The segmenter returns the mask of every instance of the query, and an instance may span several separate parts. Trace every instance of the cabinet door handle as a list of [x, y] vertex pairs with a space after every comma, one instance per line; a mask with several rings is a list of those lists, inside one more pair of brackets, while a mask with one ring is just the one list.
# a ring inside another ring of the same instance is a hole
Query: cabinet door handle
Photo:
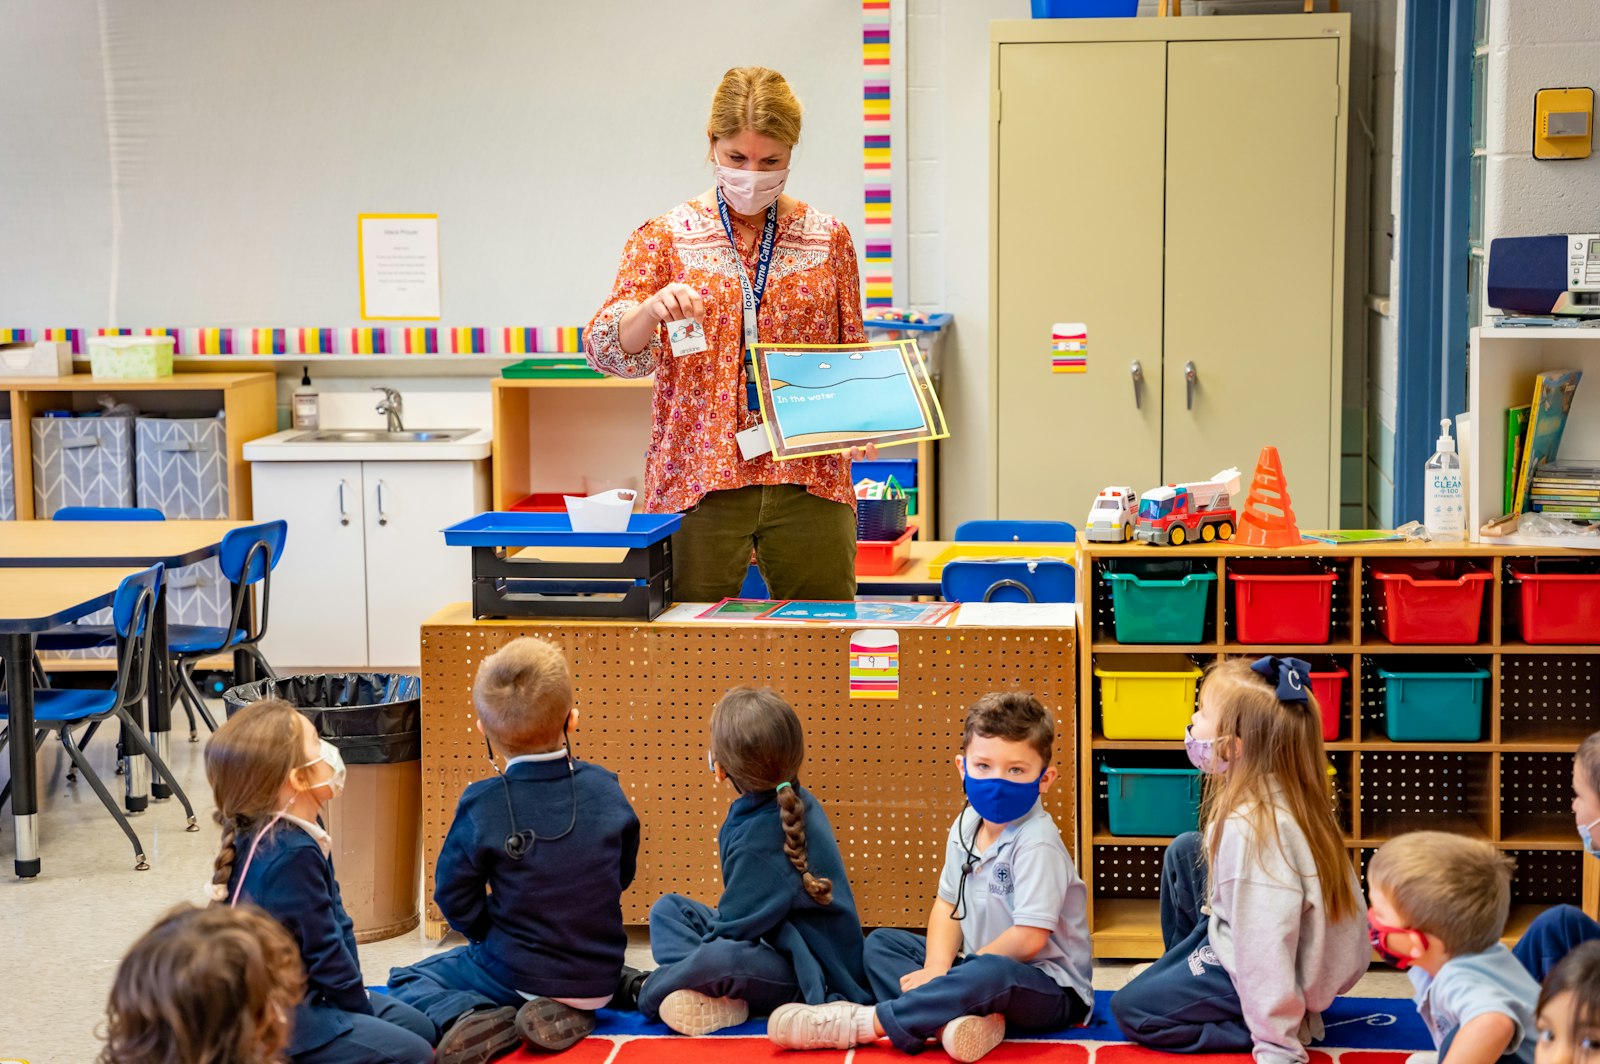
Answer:
[[346, 499], [347, 483], [342, 477], [338, 486], [338, 500], [340, 515], [340, 524], [347, 527], [350, 524]]
[[1184, 372], [1186, 387], [1186, 408], [1192, 410], [1195, 391], [1197, 384], [1197, 375], [1195, 365], [1191, 360], [1184, 364]]
[[1132, 381], [1134, 398], [1136, 410], [1142, 408], [1142, 389], [1144, 378], [1140, 361], [1134, 359], [1130, 364], [1130, 372]]
[[385, 506], [385, 485], [382, 479], [378, 479], [376, 489], [376, 496], [379, 520], [378, 522], [380, 526], [387, 526], [387, 516]]

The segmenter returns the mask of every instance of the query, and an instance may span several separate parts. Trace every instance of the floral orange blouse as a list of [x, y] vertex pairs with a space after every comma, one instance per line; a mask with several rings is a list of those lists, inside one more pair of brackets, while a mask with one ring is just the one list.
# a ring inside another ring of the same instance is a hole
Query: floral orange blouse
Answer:
[[[622, 378], [655, 375], [651, 440], [646, 457], [645, 509], [655, 514], [689, 511], [708, 492], [765, 484], [799, 484], [815, 495], [854, 506], [849, 457], [834, 455], [775, 462], [769, 454], [743, 461], [734, 434], [759, 420], [747, 407], [743, 358], [742, 295], [734, 251], [716, 209], [691, 200], [638, 228], [627, 243], [611, 294], [587, 327], [583, 338], [588, 363], [596, 369]], [[864, 340], [857, 259], [849, 231], [840, 221], [800, 203], [778, 225], [768, 282], [758, 313], [759, 337], [765, 343], [856, 343]], [[645, 350], [635, 354], [624, 353], [617, 336], [621, 317], [672, 281], [697, 289], [705, 303], [706, 352], [674, 358], [662, 327]], [[753, 281], [757, 262], [752, 254], [745, 264]]]

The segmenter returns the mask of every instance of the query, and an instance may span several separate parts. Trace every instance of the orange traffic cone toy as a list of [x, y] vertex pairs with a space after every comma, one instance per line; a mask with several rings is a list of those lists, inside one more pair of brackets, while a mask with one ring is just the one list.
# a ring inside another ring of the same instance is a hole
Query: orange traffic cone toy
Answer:
[[1298, 545], [1303, 542], [1296, 523], [1279, 455], [1275, 446], [1265, 446], [1261, 451], [1245, 503], [1239, 514], [1239, 538], [1245, 545], [1274, 548]]

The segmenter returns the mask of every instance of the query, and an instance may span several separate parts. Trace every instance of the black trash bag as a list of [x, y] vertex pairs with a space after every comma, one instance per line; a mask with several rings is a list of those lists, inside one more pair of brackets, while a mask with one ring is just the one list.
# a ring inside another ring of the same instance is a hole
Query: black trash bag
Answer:
[[421, 755], [420, 726], [421, 680], [417, 676], [375, 673], [334, 673], [286, 676], [275, 680], [265, 679], [229, 688], [222, 696], [228, 717], [250, 703], [266, 698], [279, 697], [298, 707], [311, 721], [318, 734], [339, 749], [347, 765], [388, 764], [419, 760]]

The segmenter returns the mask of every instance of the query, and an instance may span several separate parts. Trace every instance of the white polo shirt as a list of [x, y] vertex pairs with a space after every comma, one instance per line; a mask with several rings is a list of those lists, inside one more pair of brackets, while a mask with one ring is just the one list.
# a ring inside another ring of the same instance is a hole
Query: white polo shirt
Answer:
[[[987, 849], [977, 853], [974, 837], [981, 823], [978, 814], [968, 806], [955, 820], [948, 835], [945, 861], [938, 886], [938, 897], [962, 911], [963, 953], [975, 954], [1015, 925], [1046, 929], [1051, 933], [1046, 943], [1029, 963], [1092, 1006], [1091, 947], [1086, 917], [1087, 891], [1073, 864], [1053, 819], [1038, 801], [1026, 815], [1008, 825]], [[969, 844], [974, 848], [975, 865], [966, 879], [963, 904], [956, 894]]]

